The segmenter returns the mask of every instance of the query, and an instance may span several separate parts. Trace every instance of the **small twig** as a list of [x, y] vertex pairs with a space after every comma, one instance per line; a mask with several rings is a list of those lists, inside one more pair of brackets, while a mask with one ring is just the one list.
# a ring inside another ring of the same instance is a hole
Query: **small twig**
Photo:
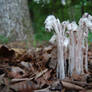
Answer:
[[50, 92], [49, 87], [48, 87], [44, 89], [34, 90], [34, 92]]
[[88, 83], [84, 82], [76, 81], [68, 80], [64, 80], [62, 81], [70, 83], [83, 87], [88, 85]]

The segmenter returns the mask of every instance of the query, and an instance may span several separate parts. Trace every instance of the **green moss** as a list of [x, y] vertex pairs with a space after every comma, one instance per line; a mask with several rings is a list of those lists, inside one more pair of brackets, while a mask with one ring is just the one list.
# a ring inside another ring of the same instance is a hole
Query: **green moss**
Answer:
[[8, 38], [3, 35], [0, 35], [0, 43], [3, 44], [7, 44], [9, 42]]

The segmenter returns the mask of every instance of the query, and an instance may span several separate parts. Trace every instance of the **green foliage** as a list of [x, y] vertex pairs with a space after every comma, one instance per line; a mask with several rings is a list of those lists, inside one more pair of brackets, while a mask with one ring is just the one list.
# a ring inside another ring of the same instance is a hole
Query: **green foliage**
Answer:
[[61, 3], [61, 0], [50, 0], [50, 3], [43, 3], [42, 0], [40, 0], [40, 3], [38, 4], [36, 3], [32, 0], [31, 2], [30, 0], [29, 7], [31, 12], [30, 12], [32, 16], [32, 19], [35, 32], [33, 33], [35, 33], [35, 37], [36, 41], [34, 42], [38, 41], [49, 40], [52, 34], [50, 34], [46, 32], [45, 31], [44, 22], [47, 16], [52, 14], [59, 18], [61, 22], [62, 21], [67, 20], [73, 21], [74, 20], [78, 22], [83, 13], [83, 12], [87, 12], [91, 14], [92, 14], [92, 1], [90, 0], [66, 0], [66, 4], [64, 7]]
[[0, 35], [0, 42], [1, 44], [5, 44], [8, 43], [9, 39], [8, 41], [8, 38], [3, 35]]
[[88, 39], [90, 43], [91, 42], [92, 44], [92, 32], [89, 32], [89, 33], [88, 37], [89, 35]]

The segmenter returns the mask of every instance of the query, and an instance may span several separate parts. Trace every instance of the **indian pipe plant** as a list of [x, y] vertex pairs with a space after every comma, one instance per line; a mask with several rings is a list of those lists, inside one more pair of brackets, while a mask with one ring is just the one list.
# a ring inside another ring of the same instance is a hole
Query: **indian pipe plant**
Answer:
[[[53, 31], [54, 34], [50, 40], [50, 42], [54, 44], [56, 40], [57, 48], [57, 60], [58, 58], [57, 67], [57, 78], [62, 79], [63, 79], [67, 76], [65, 75], [72, 76], [74, 74], [81, 75], [88, 72], [88, 32], [92, 30], [92, 16], [87, 13], [85, 13], [80, 19], [78, 24], [74, 21], [70, 23], [69, 21], [64, 21], [61, 23], [60, 24], [60, 20], [53, 15], [50, 15], [46, 18], [45, 23], [45, 27], [47, 32], [49, 32]], [[67, 63], [66, 62], [65, 54], [66, 50], [69, 51], [69, 54], [67, 58], [68, 58], [68, 74], [65, 73], [66, 69], [65, 71], [66, 67], [65, 69]]]

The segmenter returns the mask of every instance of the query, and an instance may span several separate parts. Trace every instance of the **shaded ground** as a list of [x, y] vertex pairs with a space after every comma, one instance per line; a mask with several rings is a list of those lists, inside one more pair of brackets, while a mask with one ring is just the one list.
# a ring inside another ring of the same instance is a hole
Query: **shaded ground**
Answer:
[[56, 78], [56, 67], [57, 59], [56, 55], [57, 51], [56, 50], [56, 46], [49, 45], [47, 46], [40, 46], [36, 48], [24, 49], [21, 46], [23, 46], [26, 44], [22, 44], [19, 48], [16, 48], [19, 46], [10, 45], [6, 46], [2, 45], [0, 47], [0, 92], [92, 92], [92, 50], [91, 46], [90, 46], [88, 54], [89, 58], [88, 60], [89, 62], [89, 72], [81, 76], [73, 75], [72, 78], [67, 78], [61, 81]]

